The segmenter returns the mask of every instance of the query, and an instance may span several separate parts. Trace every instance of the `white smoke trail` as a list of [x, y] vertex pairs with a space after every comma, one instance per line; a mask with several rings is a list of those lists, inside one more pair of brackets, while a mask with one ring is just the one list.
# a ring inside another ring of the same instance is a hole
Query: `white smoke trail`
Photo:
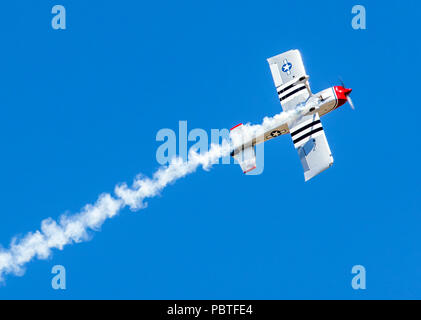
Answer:
[[[117, 215], [121, 209], [127, 206], [134, 210], [140, 210], [146, 206], [143, 200], [156, 196], [168, 185], [185, 176], [194, 172], [200, 165], [206, 171], [221, 158], [227, 156], [231, 150], [231, 145], [228, 141], [224, 140], [221, 145], [212, 144], [208, 152], [201, 155], [194, 151], [190, 152], [188, 161], [184, 161], [180, 158], [174, 158], [168, 166], [164, 166], [158, 169], [151, 178], [138, 176], [130, 188], [125, 184], [115, 186], [115, 197], [107, 193], [101, 194], [95, 204], [86, 205], [81, 212], [71, 216], [62, 215], [57, 222], [51, 218], [42, 221], [40, 230], [29, 233], [21, 239], [13, 238], [8, 250], [0, 248], [0, 281], [3, 281], [6, 274], [23, 275], [25, 265], [35, 258], [42, 259], [48, 258], [51, 254], [52, 249], [62, 250], [65, 245], [81, 242], [88, 239], [88, 230], [98, 230], [106, 220]], [[305, 113], [305, 109], [298, 109], [294, 111], [279, 114], [271, 118], [265, 118], [263, 124], [254, 126], [246, 125], [247, 131], [251, 134], [269, 126], [278, 125], [294, 121]]]
[[248, 123], [243, 125], [240, 130], [235, 130], [233, 135], [231, 133], [231, 141], [234, 149], [241, 146], [242, 144], [255, 138], [259, 136], [263, 133], [269, 132], [276, 128], [282, 125], [287, 124], [291, 128], [297, 120], [307, 113], [312, 106], [313, 105], [301, 105], [291, 110], [286, 111], [278, 114], [272, 117], [264, 117], [262, 124], [252, 125]]

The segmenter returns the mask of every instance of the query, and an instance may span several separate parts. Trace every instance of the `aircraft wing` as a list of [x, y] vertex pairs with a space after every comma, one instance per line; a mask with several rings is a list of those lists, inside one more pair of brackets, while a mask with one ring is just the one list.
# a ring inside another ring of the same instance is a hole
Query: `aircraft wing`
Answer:
[[286, 111], [294, 108], [298, 105], [305, 102], [312, 94], [308, 81], [309, 77], [306, 73], [300, 52], [297, 50], [292, 50], [270, 58], [269, 57], [268, 61], [281, 104], [284, 111]]
[[315, 114], [304, 117], [290, 129], [290, 131], [294, 146], [298, 153], [304, 170], [305, 182], [332, 166], [333, 162], [333, 158], [318, 114]]

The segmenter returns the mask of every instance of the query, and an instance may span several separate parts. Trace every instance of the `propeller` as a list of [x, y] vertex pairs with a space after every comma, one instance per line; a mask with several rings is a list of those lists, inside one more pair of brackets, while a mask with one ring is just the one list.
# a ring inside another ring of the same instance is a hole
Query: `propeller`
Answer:
[[351, 95], [347, 95], [347, 100], [353, 110], [355, 110], [355, 107], [353, 102], [350, 96]]
[[[346, 93], [346, 98], [352, 109], [353, 110], [355, 110], [355, 106], [350, 96], [350, 91], [347, 95]], [[346, 88], [345, 84], [341, 77], [339, 77], [340, 83], [341, 81], [341, 86], [344, 88]]]

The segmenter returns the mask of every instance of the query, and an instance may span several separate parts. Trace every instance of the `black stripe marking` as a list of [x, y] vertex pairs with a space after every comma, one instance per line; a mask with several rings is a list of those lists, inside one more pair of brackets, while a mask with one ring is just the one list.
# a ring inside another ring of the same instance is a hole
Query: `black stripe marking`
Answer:
[[296, 82], [279, 91], [278, 92], [279, 95], [287, 91], [297, 85], [298, 85], [305, 80], [306, 80], [306, 76], [302, 76], [298, 81], [299, 82]]
[[311, 127], [321, 123], [321, 121], [319, 120], [317, 120], [313, 122], [309, 124], [308, 124], [303, 127], [292, 133], [291, 132], [291, 136], [293, 136], [300, 133], [301, 132]]
[[293, 95], [294, 95], [299, 92], [306, 89], [306, 87], [304, 86], [302, 87], [301, 87], [297, 89], [296, 89], [293, 91], [280, 98], [280, 101], [282, 101], [288, 98]]
[[295, 140], [293, 140], [294, 145], [299, 142], [312, 135], [318, 132], [323, 131], [323, 128], [321, 127], [319, 128], [318, 128], [300, 137]]
[[295, 84], [292, 84], [283, 89], [279, 91], [278, 92], [279, 95], [287, 91], [292, 88], [296, 85], [297, 85], [297, 83], [293, 83]]

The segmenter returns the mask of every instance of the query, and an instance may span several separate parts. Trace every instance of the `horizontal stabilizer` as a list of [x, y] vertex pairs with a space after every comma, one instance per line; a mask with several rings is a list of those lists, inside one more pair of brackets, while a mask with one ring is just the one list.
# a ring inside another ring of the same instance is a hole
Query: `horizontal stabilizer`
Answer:
[[253, 147], [249, 147], [245, 149], [234, 155], [234, 159], [240, 164], [241, 168], [245, 174], [249, 174], [252, 170], [256, 169], [256, 159], [255, 148]]
[[249, 174], [252, 171], [257, 168], [256, 161], [256, 156], [255, 147], [253, 144], [249, 144], [245, 145], [243, 141], [242, 129], [243, 125], [241, 123], [235, 127], [231, 129], [230, 135], [233, 145], [240, 146], [234, 150], [232, 155], [236, 161], [240, 164], [241, 168], [245, 174]]

